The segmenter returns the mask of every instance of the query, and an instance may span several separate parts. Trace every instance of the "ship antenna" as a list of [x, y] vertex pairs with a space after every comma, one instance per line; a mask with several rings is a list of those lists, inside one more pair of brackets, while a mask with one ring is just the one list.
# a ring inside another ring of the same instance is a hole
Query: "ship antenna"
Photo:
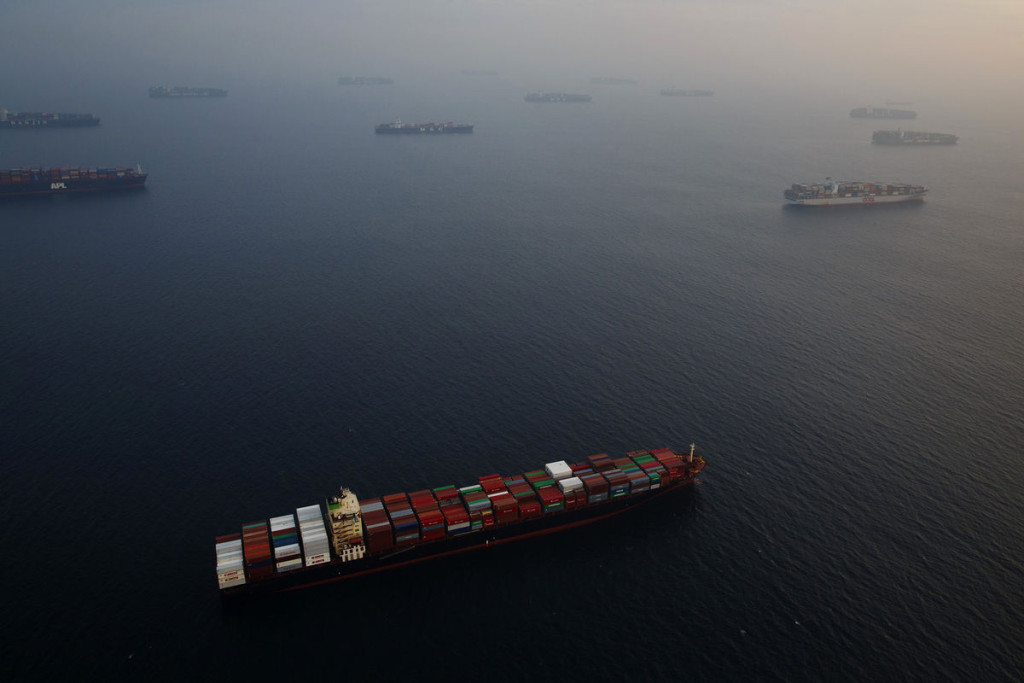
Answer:
[[695, 449], [695, 443], [691, 443], [691, 445], [689, 457], [689, 462], [692, 463]]

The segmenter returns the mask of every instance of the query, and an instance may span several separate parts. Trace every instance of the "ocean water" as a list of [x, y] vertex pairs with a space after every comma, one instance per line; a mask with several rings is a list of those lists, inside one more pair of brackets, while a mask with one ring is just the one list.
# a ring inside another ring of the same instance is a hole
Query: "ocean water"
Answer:
[[[151, 176], [144, 192], [21, 200], [0, 205], [0, 444], [3, 666], [6, 680], [348, 679], [353, 680], [1019, 680], [1024, 674], [1024, 318], [1023, 135], [966, 104], [923, 102], [914, 128], [960, 134], [955, 148], [906, 149], [871, 146], [870, 133], [887, 122], [853, 120], [841, 95], [797, 102], [780, 92], [719, 92], [714, 98], [664, 98], [648, 86], [590, 86], [591, 104], [525, 104], [519, 83], [457, 77], [376, 88], [239, 84], [222, 100], [150, 101], [142, 84], [82, 90], [60, 110], [93, 112], [104, 120], [96, 130], [10, 131], [0, 135], [0, 165], [141, 165]], [[213, 537], [320, 500], [344, 483], [364, 497], [473, 481], [481, 474], [522, 472], [546, 461], [693, 442], [710, 462], [700, 484], [672, 501], [581, 530], [225, 610], [215, 588]], [[932, 192], [921, 205], [797, 211], [781, 206], [783, 188], [826, 176], [924, 183]], [[377, 137], [372, 125], [395, 118], [474, 122], [470, 136]], [[38, 92], [7, 92], [7, 107], [31, 109]]]

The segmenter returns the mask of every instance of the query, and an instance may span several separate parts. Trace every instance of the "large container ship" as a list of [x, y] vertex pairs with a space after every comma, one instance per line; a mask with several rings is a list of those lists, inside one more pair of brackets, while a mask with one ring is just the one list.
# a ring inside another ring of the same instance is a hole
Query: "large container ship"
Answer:
[[668, 449], [634, 451], [619, 459], [601, 453], [576, 464], [559, 461], [547, 463], [543, 468], [512, 476], [490, 475], [479, 477], [476, 484], [460, 487], [452, 485], [361, 500], [347, 488], [326, 500], [326, 505], [312, 504], [280, 516], [243, 524], [239, 532], [215, 538], [216, 572], [221, 595], [230, 597], [289, 591], [352, 578], [427, 560], [552, 533], [607, 518], [692, 484], [707, 463], [691, 447], [688, 454], [678, 454]]
[[18, 168], [0, 171], [0, 197], [7, 196], [56, 194], [68, 194], [133, 189], [143, 188], [148, 176], [138, 166], [134, 168], [127, 167], [107, 168]]
[[873, 144], [894, 145], [908, 145], [912, 146], [929, 145], [953, 145], [958, 143], [958, 136], [951, 134], [899, 130], [893, 131], [874, 131], [872, 138]]
[[393, 84], [393, 79], [385, 77], [342, 76], [338, 80], [338, 85], [382, 85]]
[[175, 87], [162, 86], [149, 87], [149, 97], [154, 98], [200, 98], [223, 97], [227, 96], [227, 90], [218, 88], [192, 87], [175, 86]]
[[390, 123], [378, 124], [375, 128], [376, 134], [457, 134], [472, 133], [474, 126], [470, 124], [457, 124], [452, 122], [436, 123], [424, 123], [408, 124], [397, 120]]
[[590, 95], [582, 94], [576, 94], [557, 92], [548, 92], [546, 93], [530, 93], [526, 95], [524, 99], [529, 102], [589, 102], [593, 99]]
[[43, 128], [66, 127], [86, 127], [99, 125], [100, 119], [91, 114], [69, 113], [23, 112], [10, 112], [5, 109], [0, 109], [0, 129], [7, 128]]
[[708, 97], [714, 95], [714, 91], [710, 90], [690, 89], [674, 89], [662, 89], [659, 93], [663, 96], [696, 97]]
[[789, 204], [800, 206], [868, 205], [906, 202], [923, 200], [928, 191], [925, 187], [918, 185], [871, 182], [837, 181], [827, 177], [824, 183], [804, 184], [793, 184], [791, 188], [784, 191], [784, 196]]
[[906, 110], [887, 108], [865, 107], [855, 108], [850, 111], [850, 116], [856, 118], [889, 119], [913, 119], [917, 117], [917, 112], [912, 110]]

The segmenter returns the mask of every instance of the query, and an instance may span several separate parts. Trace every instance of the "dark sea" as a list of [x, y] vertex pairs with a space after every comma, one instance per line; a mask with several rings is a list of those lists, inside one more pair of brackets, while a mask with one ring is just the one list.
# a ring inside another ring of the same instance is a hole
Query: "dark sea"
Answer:
[[[967, 103], [921, 101], [913, 129], [959, 134], [958, 146], [914, 149], [872, 146], [871, 133], [893, 122], [850, 119], [844, 93], [800, 100], [782, 91], [720, 91], [711, 98], [661, 98], [655, 85], [579, 86], [595, 98], [588, 104], [526, 104], [527, 83], [458, 75], [378, 87], [198, 82], [231, 90], [225, 100], [149, 100], [144, 82], [72, 89], [55, 101], [23, 84], [3, 93], [7, 108], [91, 112], [103, 119], [98, 129], [0, 132], [0, 167], [142, 165], [150, 180], [140, 193], [5, 201], [0, 207], [0, 543], [5, 588], [0, 603], [1, 678], [8, 681], [218, 680], [759, 681], [1017, 681], [1024, 677], [1024, 142], [1019, 123]], [[584, 529], [229, 608], [221, 603], [214, 571], [214, 536], [321, 501], [345, 484], [364, 498], [522, 472], [554, 460], [667, 446], [685, 452], [693, 441], [710, 464], [693, 491]], [[782, 206], [785, 187], [826, 177], [922, 183], [932, 190], [923, 204], [805, 211]], [[374, 136], [374, 125], [399, 117], [408, 122], [452, 120], [477, 126], [466, 136]]]

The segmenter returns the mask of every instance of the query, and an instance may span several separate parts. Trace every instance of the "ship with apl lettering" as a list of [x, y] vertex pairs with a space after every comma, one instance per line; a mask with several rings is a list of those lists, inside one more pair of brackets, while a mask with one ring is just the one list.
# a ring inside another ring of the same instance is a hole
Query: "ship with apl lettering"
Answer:
[[138, 164], [135, 168], [125, 167], [103, 168], [19, 168], [0, 170], [0, 197], [85, 193], [137, 189], [144, 187], [148, 174], [143, 172]]

